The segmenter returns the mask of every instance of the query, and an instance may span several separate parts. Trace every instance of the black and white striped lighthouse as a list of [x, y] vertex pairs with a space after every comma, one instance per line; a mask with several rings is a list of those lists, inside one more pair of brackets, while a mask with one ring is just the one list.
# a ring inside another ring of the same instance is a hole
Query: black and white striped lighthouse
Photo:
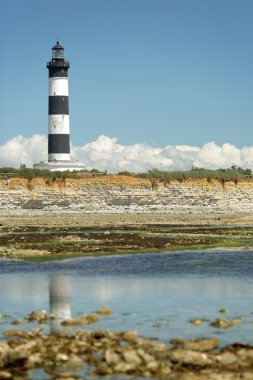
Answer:
[[34, 164], [34, 168], [39, 169], [46, 169], [51, 171], [78, 170], [82, 170], [85, 168], [83, 164], [77, 161], [71, 161], [70, 146], [69, 114], [68, 83], [68, 70], [70, 66], [68, 61], [65, 60], [64, 55], [64, 48], [60, 44], [58, 40], [56, 44], [52, 49], [52, 57], [51, 61], [47, 62], [47, 66], [49, 73], [49, 83], [48, 106], [48, 161], [41, 161], [40, 163]]
[[48, 162], [57, 161], [70, 161], [70, 145], [69, 122], [69, 112], [68, 89], [68, 70], [70, 66], [68, 61], [65, 60], [64, 55], [64, 49], [57, 40], [56, 44], [52, 49], [52, 59], [46, 64], [49, 71], [49, 87], [48, 110]]

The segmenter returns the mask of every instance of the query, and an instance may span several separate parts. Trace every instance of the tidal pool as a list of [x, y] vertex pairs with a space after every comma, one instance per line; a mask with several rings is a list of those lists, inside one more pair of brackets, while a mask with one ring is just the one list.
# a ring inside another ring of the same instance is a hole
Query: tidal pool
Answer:
[[[44, 332], [57, 331], [63, 328], [60, 323], [63, 318], [93, 312], [103, 306], [109, 306], [114, 313], [107, 317], [102, 317], [98, 323], [84, 327], [89, 329], [102, 328], [118, 331], [125, 330], [137, 330], [140, 335], [167, 343], [173, 338], [218, 337], [222, 345], [240, 341], [252, 343], [253, 319], [253, 250], [219, 251], [219, 250], [168, 252], [68, 259], [61, 261], [35, 262], [0, 259], [0, 313], [3, 317], [0, 321], [0, 339], [4, 339], [1, 332], [14, 326], [10, 323], [15, 319], [22, 319], [33, 310], [45, 310], [58, 314], [59, 320], [45, 325]], [[242, 324], [226, 330], [210, 327], [209, 322], [224, 315], [219, 313], [219, 309], [227, 309], [226, 318], [242, 317]], [[206, 322], [199, 326], [192, 325], [189, 321], [195, 318], [205, 318]], [[26, 324], [17, 327], [23, 329], [33, 328], [35, 324]]]

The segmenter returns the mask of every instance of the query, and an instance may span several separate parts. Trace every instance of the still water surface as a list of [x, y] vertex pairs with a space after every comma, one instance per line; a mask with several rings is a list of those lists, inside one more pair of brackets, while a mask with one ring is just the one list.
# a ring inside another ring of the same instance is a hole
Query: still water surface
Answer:
[[[167, 343], [171, 338], [219, 337], [222, 345], [238, 341], [253, 342], [253, 251], [198, 251], [170, 252], [83, 258], [39, 263], [1, 259], [0, 264], [0, 314], [5, 316], [0, 322], [0, 336], [5, 329], [12, 328], [11, 321], [15, 319], [22, 319], [33, 310], [45, 310], [59, 313], [59, 317], [77, 316], [81, 314], [93, 312], [102, 306], [109, 306], [114, 312], [109, 318], [102, 317], [100, 322], [86, 328], [103, 328], [115, 330], [136, 330], [143, 336], [160, 340]], [[241, 325], [228, 330], [221, 330], [210, 327], [208, 322], [197, 327], [188, 322], [192, 319], [201, 317], [211, 321], [221, 316], [218, 311], [222, 308], [229, 309], [228, 318], [244, 317]], [[45, 332], [61, 329], [60, 319], [45, 328]], [[31, 324], [17, 327], [21, 329], [32, 328]]]

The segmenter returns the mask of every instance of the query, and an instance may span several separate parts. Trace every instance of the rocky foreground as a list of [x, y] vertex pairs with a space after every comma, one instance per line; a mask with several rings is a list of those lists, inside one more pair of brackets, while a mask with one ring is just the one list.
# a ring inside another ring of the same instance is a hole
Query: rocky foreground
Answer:
[[[219, 339], [196, 339], [190, 340], [174, 339], [167, 345], [140, 337], [136, 332], [130, 331], [116, 332], [101, 330], [78, 330], [68, 334], [62, 333], [46, 335], [42, 333], [43, 326], [26, 331], [17, 329], [6, 330], [4, 334], [6, 340], [0, 341], [0, 379], [9, 379], [28, 380], [32, 378], [36, 370], [40, 369], [40, 379], [65, 380], [83, 379], [98, 376], [104, 376], [108, 379], [114, 377], [121, 379], [132, 378], [149, 378], [179, 380], [204, 380], [208, 379], [215, 380], [253, 380], [253, 345], [242, 343], [236, 343], [219, 349]], [[63, 321], [62, 325], [85, 325], [96, 322], [101, 315], [105, 316], [111, 313], [110, 309], [102, 308], [95, 314], [88, 314]], [[50, 318], [44, 311], [31, 313], [24, 321], [14, 321], [13, 324], [19, 324], [31, 322], [47, 323]], [[231, 321], [224, 318], [220, 328], [230, 328], [239, 321]]]

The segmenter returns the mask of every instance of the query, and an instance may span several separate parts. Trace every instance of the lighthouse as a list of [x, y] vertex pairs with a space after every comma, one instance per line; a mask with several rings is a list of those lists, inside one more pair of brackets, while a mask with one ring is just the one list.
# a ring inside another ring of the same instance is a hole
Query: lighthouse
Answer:
[[58, 40], [56, 44], [52, 49], [52, 59], [46, 64], [49, 71], [49, 86], [48, 109], [48, 162], [59, 161], [70, 161], [70, 146], [69, 123], [69, 112], [68, 89], [68, 70], [70, 66], [68, 61], [65, 60], [64, 55], [64, 49], [60, 44]]
[[68, 72], [70, 65], [64, 56], [64, 48], [58, 40], [52, 49], [52, 59], [47, 63], [47, 67], [49, 75], [48, 80], [48, 160], [34, 165], [34, 168], [41, 169], [47, 169], [51, 171], [76, 170], [80, 170], [84, 169], [84, 165], [80, 162], [71, 160], [70, 143], [69, 112], [68, 76]]

